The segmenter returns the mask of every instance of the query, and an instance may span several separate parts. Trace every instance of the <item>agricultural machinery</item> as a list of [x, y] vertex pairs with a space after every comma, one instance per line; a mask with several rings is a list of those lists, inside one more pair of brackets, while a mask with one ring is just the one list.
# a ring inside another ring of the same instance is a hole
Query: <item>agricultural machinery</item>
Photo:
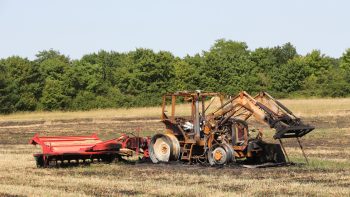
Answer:
[[102, 162], [109, 163], [117, 159], [122, 159], [122, 157], [131, 157], [135, 151], [137, 154], [142, 153], [144, 159], [149, 158], [148, 150], [148, 146], [150, 139], [149, 137], [140, 137], [123, 134], [118, 138], [105, 141], [101, 141], [99, 137], [95, 134], [88, 136], [56, 136], [46, 137], [36, 134], [30, 141], [29, 143], [35, 145], [40, 145], [43, 153], [33, 154], [38, 167], [77, 165], [81, 163], [87, 164], [94, 162]]
[[[187, 163], [202, 163], [217, 166], [235, 163], [256, 164], [272, 163], [279, 164], [286, 163], [289, 159], [282, 142], [283, 138], [296, 138], [307, 162], [308, 162], [301, 145], [299, 138], [312, 131], [315, 127], [305, 124], [286, 107], [264, 91], [253, 97], [244, 91], [233, 97], [224, 97], [222, 93], [196, 91], [192, 92], [183, 91], [164, 95], [163, 99], [161, 120], [165, 126], [165, 132], [156, 134], [151, 137], [145, 137], [133, 136], [124, 134], [116, 139], [102, 141], [95, 135], [90, 136], [42, 137], [35, 135], [29, 143], [41, 145], [42, 153], [34, 154], [38, 167], [46, 167], [52, 165], [58, 165], [85, 163], [90, 163], [95, 161], [110, 162], [140, 153], [143, 155], [143, 160], [149, 160], [155, 163], [167, 163], [173, 161], [181, 161]], [[264, 142], [262, 130], [252, 129], [250, 125], [253, 118], [257, 121], [266, 125], [275, 130], [273, 138], [279, 141], [279, 144]]]
[[[162, 115], [162, 121], [166, 127], [165, 133], [160, 133], [153, 136], [149, 146], [150, 158], [153, 163], [175, 161], [179, 160], [191, 163], [195, 162], [208, 163], [213, 166], [243, 161], [256, 164], [269, 162], [280, 163], [285, 163], [287, 155], [282, 143], [282, 138], [297, 138], [299, 144], [302, 150], [299, 138], [305, 135], [315, 128], [305, 124], [298, 118], [286, 107], [265, 92], [260, 93], [254, 97], [251, 96], [244, 91], [224, 102], [224, 97], [221, 93], [203, 92], [197, 91], [195, 92], [180, 92], [169, 94], [163, 96]], [[275, 130], [274, 138], [279, 140], [279, 144], [268, 143], [262, 140], [263, 133], [259, 130], [249, 130], [248, 121], [251, 117]], [[177, 112], [177, 103], [190, 103], [187, 116]], [[254, 131], [258, 133], [255, 137], [251, 136]], [[168, 103], [170, 103], [170, 110], [168, 110]], [[217, 99], [219, 104], [214, 104]]]

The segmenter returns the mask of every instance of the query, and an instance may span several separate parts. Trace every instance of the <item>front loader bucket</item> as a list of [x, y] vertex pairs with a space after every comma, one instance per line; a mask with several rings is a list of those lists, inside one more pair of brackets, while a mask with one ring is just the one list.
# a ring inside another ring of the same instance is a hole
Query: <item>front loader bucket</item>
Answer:
[[[287, 155], [284, 154], [283, 147], [279, 144], [272, 143], [268, 143], [263, 141], [256, 141], [256, 146], [261, 148], [262, 150], [253, 155], [253, 157], [248, 157], [246, 161], [244, 163], [244, 167], [255, 168], [260, 167], [264, 167], [265, 165], [270, 166], [280, 166], [285, 165], [287, 164], [286, 157]], [[249, 152], [249, 148], [248, 146], [248, 150]]]
[[307, 125], [301, 125], [297, 126], [294, 126], [278, 128], [277, 127], [275, 135], [274, 136], [273, 135], [274, 139], [292, 138], [299, 138], [307, 134], [313, 130], [315, 129], [315, 127]]
[[278, 144], [273, 144], [268, 143], [264, 144], [262, 148], [263, 148], [264, 152], [264, 156], [266, 160], [266, 162], [281, 163], [285, 163], [286, 161], [286, 159], [283, 151], [281, 146]]

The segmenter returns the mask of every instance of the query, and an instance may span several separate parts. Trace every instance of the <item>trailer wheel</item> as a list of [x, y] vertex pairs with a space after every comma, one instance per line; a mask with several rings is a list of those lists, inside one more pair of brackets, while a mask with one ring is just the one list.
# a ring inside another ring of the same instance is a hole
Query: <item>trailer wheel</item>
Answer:
[[36, 166], [39, 168], [45, 167], [44, 166], [44, 162], [43, 155], [37, 155], [39, 156], [34, 156], [36, 162]]
[[209, 164], [212, 166], [221, 166], [229, 163], [233, 161], [234, 161], [234, 154], [233, 156], [234, 151], [229, 145], [223, 144], [217, 144], [213, 146], [212, 146], [210, 150], [208, 152], [208, 156]]
[[151, 140], [149, 149], [150, 157], [153, 163], [157, 163], [164, 162], [174, 161], [178, 160], [180, 153], [180, 146], [179, 142], [175, 136], [170, 134], [157, 134], [153, 136]]
[[107, 164], [111, 163], [115, 160], [116, 156], [112, 154], [108, 155], [105, 155], [102, 159], [103, 162]]

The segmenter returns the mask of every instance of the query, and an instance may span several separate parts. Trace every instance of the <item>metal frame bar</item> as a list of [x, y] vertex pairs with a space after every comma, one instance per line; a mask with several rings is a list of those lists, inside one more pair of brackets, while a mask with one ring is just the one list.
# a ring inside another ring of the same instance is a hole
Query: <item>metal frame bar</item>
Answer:
[[288, 155], [283, 144], [281, 139], [279, 139], [279, 142], [285, 155], [287, 159], [287, 162], [290, 163], [290, 160]]
[[299, 145], [303, 155], [308, 165], [309, 165], [309, 162], [307, 157], [303, 149], [303, 147], [300, 141], [299, 137], [295, 138], [297, 139]]

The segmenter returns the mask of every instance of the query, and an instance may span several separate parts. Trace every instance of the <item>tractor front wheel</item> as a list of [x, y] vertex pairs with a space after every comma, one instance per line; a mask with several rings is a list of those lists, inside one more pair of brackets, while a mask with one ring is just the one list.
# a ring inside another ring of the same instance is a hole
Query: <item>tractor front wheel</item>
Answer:
[[229, 145], [225, 144], [217, 144], [213, 146], [212, 146], [210, 150], [208, 152], [208, 160], [210, 165], [213, 166], [221, 166], [229, 163], [233, 161], [234, 161], [234, 151]]

